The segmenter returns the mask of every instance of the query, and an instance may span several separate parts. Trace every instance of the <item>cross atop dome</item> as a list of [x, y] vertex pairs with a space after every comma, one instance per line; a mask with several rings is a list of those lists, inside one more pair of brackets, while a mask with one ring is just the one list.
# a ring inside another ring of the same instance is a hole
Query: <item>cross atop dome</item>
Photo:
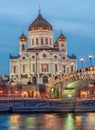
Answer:
[[39, 3], [39, 14], [41, 14], [40, 5]]

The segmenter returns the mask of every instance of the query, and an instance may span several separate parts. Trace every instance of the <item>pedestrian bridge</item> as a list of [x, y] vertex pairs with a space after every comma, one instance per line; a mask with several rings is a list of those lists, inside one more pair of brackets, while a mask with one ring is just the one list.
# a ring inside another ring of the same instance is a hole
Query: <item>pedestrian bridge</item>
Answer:
[[94, 92], [95, 76], [95, 66], [87, 68], [83, 68], [74, 72], [66, 74], [66, 75], [59, 77], [55, 80], [54, 81], [47, 84], [47, 90], [49, 94], [50, 97], [53, 98], [70, 97], [79, 97], [83, 96], [81, 95], [84, 91], [85, 96], [88, 97], [92, 95], [91, 88], [93, 92], [93, 96], [94, 96]]

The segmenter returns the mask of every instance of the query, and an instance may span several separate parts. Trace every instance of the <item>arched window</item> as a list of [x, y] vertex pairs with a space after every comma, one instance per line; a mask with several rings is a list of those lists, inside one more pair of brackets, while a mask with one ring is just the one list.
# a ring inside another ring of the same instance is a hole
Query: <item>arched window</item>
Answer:
[[43, 83], [48, 83], [48, 78], [49, 77], [45, 76], [43, 78]]
[[23, 66], [23, 72], [24, 74], [26, 70], [26, 66], [24, 64]]
[[38, 38], [36, 38], [36, 45], [38, 45]]
[[58, 71], [58, 67], [56, 63], [55, 65], [55, 71], [56, 73]]
[[35, 71], [35, 64], [32, 64], [33, 70], [34, 73]]
[[43, 38], [41, 38], [41, 43], [43, 46]]
[[22, 49], [24, 52], [25, 48], [25, 45], [23, 43], [22, 45]]
[[35, 85], [36, 83], [36, 77], [33, 77], [32, 80], [32, 84]]
[[48, 43], [48, 38], [46, 38], [46, 46]]
[[66, 71], [66, 67], [67, 66], [63, 65], [63, 73], [67, 72]]
[[49, 64], [41, 64], [41, 68], [42, 72], [48, 72], [49, 70]]
[[50, 39], [50, 46], [52, 42], [52, 39]]
[[16, 66], [14, 66], [14, 73], [16, 73]]
[[60, 45], [63, 47], [64, 47], [64, 44]]
[[34, 45], [34, 39], [32, 39], [32, 45]]

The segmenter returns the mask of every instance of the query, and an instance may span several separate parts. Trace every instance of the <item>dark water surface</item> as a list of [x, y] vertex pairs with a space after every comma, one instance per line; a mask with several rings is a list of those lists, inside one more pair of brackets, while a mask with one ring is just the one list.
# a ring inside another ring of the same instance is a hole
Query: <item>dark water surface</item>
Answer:
[[95, 113], [67, 113], [65, 114], [0, 114], [0, 130], [95, 130]]

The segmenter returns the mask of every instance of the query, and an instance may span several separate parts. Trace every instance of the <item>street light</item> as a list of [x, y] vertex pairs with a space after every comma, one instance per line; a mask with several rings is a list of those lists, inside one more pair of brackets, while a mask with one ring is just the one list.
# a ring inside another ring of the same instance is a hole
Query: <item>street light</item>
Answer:
[[57, 75], [58, 75], [58, 98], [62, 98], [62, 88], [60, 82], [61, 77], [62, 78], [61, 70]]
[[82, 58], [80, 58], [80, 61], [83, 69], [83, 67], [84, 59]]
[[90, 64], [91, 67], [92, 65], [92, 59], [93, 57], [91, 53], [89, 56]]
[[38, 63], [38, 59], [37, 61], [38, 55], [38, 50], [39, 49], [35, 48], [36, 58], [36, 85], [37, 97], [38, 98], [39, 91], [38, 82], [38, 65], [37, 67]]
[[15, 91], [16, 83], [12, 81], [11, 84], [12, 88], [13, 92], [12, 90], [13, 97], [15, 100]]

